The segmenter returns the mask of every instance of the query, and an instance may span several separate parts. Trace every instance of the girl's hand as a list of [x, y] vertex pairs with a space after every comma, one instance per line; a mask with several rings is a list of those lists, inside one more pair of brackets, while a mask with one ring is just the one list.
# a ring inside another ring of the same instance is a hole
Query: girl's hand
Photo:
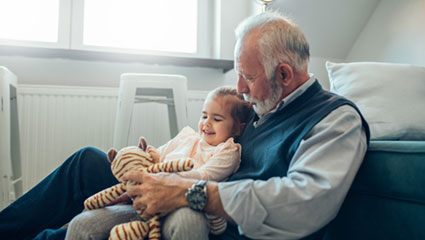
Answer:
[[150, 154], [153, 159], [154, 163], [159, 163], [160, 159], [160, 155], [156, 148], [150, 145], [148, 145], [146, 149], [146, 152]]

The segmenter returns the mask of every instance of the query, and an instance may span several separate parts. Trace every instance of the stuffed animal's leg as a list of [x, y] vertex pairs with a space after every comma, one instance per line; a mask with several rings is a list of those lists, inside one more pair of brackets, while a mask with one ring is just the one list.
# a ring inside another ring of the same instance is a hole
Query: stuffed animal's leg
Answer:
[[148, 167], [146, 171], [150, 173], [169, 172], [175, 172], [188, 171], [192, 169], [194, 165], [192, 160], [189, 158], [185, 158], [181, 159], [170, 161], [165, 162], [157, 163], [149, 167]]
[[160, 240], [161, 236], [160, 229], [160, 225], [159, 216], [155, 216], [148, 220], [149, 228], [149, 240]]
[[125, 223], [117, 225], [112, 228], [110, 232], [109, 240], [133, 240], [140, 239], [140, 240], [144, 239], [147, 234], [149, 230], [149, 226], [148, 223], [141, 221], [133, 221], [131, 222]]
[[84, 201], [84, 206], [86, 210], [90, 210], [104, 207], [120, 196], [126, 191], [125, 184], [121, 183], [96, 193]]

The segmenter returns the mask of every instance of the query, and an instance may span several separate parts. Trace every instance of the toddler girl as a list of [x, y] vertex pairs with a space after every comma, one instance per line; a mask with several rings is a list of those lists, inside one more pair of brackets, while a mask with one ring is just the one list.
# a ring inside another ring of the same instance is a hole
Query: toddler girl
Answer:
[[[189, 127], [183, 128], [178, 135], [162, 146], [157, 149], [149, 145], [146, 150], [156, 162], [168, 161], [185, 158], [191, 158], [194, 164], [194, 168], [191, 171], [175, 173], [183, 177], [216, 181], [223, 181], [236, 171], [239, 167], [240, 163], [241, 146], [237, 143], [235, 143], [233, 137], [239, 136], [252, 115], [253, 111], [249, 103], [244, 101], [242, 96], [237, 94], [236, 89], [229, 87], [219, 87], [209, 93], [204, 103], [201, 116], [198, 125], [198, 133]], [[140, 219], [135, 209], [127, 205], [117, 206], [119, 205], [84, 212], [75, 217], [71, 222], [67, 232], [66, 239], [107, 239], [109, 232], [115, 225]], [[225, 220], [218, 217], [207, 215], [211, 223], [215, 222], [210, 228], [211, 233], [218, 234], [222, 233], [226, 229]], [[164, 234], [163, 238], [167, 239], [167, 234]], [[162, 232], [167, 232], [164, 228]]]

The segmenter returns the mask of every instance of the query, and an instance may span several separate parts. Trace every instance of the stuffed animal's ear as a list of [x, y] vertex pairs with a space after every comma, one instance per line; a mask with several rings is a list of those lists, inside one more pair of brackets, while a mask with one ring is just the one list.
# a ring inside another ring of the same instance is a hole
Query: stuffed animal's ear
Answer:
[[140, 136], [139, 142], [139, 146], [138, 144], [139, 148], [140, 148], [144, 151], [146, 151], [147, 145], [146, 139], [142, 136], [141, 138]]
[[112, 148], [112, 149], [109, 150], [107, 156], [109, 162], [112, 163], [112, 162], [115, 158], [117, 154], [117, 150]]

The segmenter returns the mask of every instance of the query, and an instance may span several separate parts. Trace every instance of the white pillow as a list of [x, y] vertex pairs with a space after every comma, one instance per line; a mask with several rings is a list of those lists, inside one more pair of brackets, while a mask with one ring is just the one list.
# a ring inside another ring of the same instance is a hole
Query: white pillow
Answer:
[[371, 132], [371, 139], [388, 140], [425, 140], [425, 67], [402, 64], [379, 63], [373, 62], [341, 63], [326, 62], [326, 67], [330, 78], [331, 91], [347, 98], [356, 104], [369, 124]]

